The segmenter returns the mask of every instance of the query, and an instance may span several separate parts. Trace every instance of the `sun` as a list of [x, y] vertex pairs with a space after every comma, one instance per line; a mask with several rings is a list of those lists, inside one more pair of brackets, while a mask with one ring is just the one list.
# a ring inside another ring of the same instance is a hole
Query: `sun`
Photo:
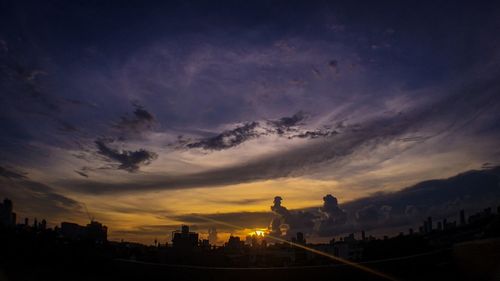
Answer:
[[257, 230], [253, 231], [247, 234], [250, 236], [255, 236], [253, 235], [260, 237], [264, 237], [266, 235], [266, 231], [264, 230]]

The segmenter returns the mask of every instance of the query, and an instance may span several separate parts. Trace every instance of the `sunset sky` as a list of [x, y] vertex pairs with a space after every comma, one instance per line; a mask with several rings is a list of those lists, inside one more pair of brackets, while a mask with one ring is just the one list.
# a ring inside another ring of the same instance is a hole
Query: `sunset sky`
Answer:
[[285, 208], [309, 210], [321, 207], [326, 193], [335, 196], [340, 204], [384, 192], [396, 191], [428, 179], [451, 177], [465, 171], [500, 165], [500, 5], [492, 1], [470, 1], [467, 5], [452, 1], [343, 1], [117, 1], [53, 1], [0, 1], [0, 198], [11, 197], [19, 218], [46, 218], [51, 226], [64, 221], [88, 223], [85, 205], [92, 217], [108, 226], [110, 238], [151, 243], [155, 237], [165, 243], [170, 232], [186, 222], [204, 235], [211, 223], [197, 220], [196, 216], [207, 216], [242, 226], [248, 230], [234, 230], [218, 226], [221, 237], [269, 227], [274, 196], [282, 196]]

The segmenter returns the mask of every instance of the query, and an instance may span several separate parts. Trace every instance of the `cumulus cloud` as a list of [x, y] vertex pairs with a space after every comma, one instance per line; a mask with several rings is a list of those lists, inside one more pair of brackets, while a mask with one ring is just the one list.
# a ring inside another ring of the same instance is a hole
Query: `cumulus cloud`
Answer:
[[284, 236], [293, 236], [297, 232], [302, 232], [310, 235], [331, 236], [360, 231], [382, 230], [388, 228], [398, 228], [405, 230], [409, 227], [415, 227], [430, 215], [436, 219], [455, 218], [460, 209], [464, 209], [470, 213], [488, 207], [495, 207], [500, 205], [500, 166], [492, 169], [477, 171], [470, 171], [445, 179], [425, 181], [393, 193], [379, 193], [339, 205], [338, 201], [333, 195], [329, 194], [323, 197], [323, 206], [317, 209], [311, 208], [300, 210], [290, 210], [281, 204], [283, 200], [281, 196], [276, 196], [271, 207], [273, 216], [269, 224], [270, 231], [273, 235]]
[[313, 228], [314, 224], [315, 215], [309, 212], [301, 211], [290, 212], [287, 208], [281, 205], [282, 197], [276, 196], [271, 207], [271, 211], [275, 214], [275, 217], [271, 220], [270, 225], [270, 230], [273, 235], [282, 236], [294, 236], [296, 232], [309, 232]]
[[[343, 204], [341, 208], [333, 195], [328, 194], [324, 198], [323, 206], [319, 208], [297, 209], [289, 209], [282, 205], [282, 196], [276, 196], [271, 207], [271, 212], [246, 212], [203, 214], [187, 214], [167, 217], [192, 225], [197, 229], [204, 229], [215, 226], [220, 230], [232, 232], [238, 228], [259, 228], [268, 225], [271, 234], [284, 237], [292, 237], [298, 232], [302, 232], [307, 235], [318, 236], [331, 236], [364, 230], [367, 231], [382, 230], [386, 228], [402, 227], [404, 229], [415, 226], [429, 215], [439, 218], [453, 216], [461, 208], [473, 210], [487, 206], [486, 204], [496, 201], [477, 201], [473, 199], [448, 210], [444, 213], [434, 207], [441, 205], [438, 201], [434, 206], [421, 207], [423, 212], [415, 213], [415, 207], [409, 204], [416, 201], [411, 199], [402, 201], [381, 201], [380, 196], [388, 196], [378, 194]], [[447, 199], [439, 202], [447, 202], [455, 195], [449, 192]], [[411, 187], [393, 194], [406, 193], [410, 192]], [[402, 213], [398, 206], [406, 204], [407, 207]], [[496, 193], [497, 203], [500, 203], [500, 198]], [[395, 204], [395, 208], [387, 204]], [[179, 225], [173, 225], [175, 230]]]
[[119, 150], [109, 147], [105, 140], [96, 140], [95, 143], [98, 149], [98, 153], [104, 156], [111, 161], [119, 163], [118, 168], [131, 172], [135, 172], [139, 169], [141, 165], [147, 165], [157, 158], [157, 154], [153, 152], [142, 149], [135, 151], [123, 150]]
[[326, 217], [329, 218], [335, 219], [337, 221], [344, 221], [345, 219], [345, 212], [341, 209], [339, 207], [337, 198], [329, 194], [324, 197], [323, 198], [324, 203], [322, 208], [320, 208], [320, 211], [325, 214]]
[[316, 225], [317, 231], [321, 234], [330, 232], [332, 228], [344, 225], [347, 221], [347, 213], [339, 207], [337, 198], [329, 194], [322, 198], [324, 202], [322, 207], [319, 210], [321, 217], [316, 221]]

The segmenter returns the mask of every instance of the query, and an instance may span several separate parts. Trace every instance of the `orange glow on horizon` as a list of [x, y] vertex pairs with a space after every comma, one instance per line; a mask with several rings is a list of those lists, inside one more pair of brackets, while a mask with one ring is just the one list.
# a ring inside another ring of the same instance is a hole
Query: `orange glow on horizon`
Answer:
[[254, 236], [263, 237], [267, 235], [268, 234], [268, 230], [264, 228], [260, 228], [262, 229], [257, 229], [253, 231], [248, 233], [249, 236]]

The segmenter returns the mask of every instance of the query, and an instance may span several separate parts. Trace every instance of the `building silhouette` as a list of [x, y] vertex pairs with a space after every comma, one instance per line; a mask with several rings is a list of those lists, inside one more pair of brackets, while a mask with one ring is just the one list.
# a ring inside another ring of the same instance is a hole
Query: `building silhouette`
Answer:
[[[299, 232], [287, 242], [283, 240], [275, 241], [262, 235], [249, 235], [245, 243], [240, 237], [231, 235], [225, 245], [216, 247], [210, 244], [210, 239], [199, 240], [199, 233], [189, 231], [188, 225], [183, 225], [180, 230], [172, 231], [172, 244], [157, 245], [153, 247], [131, 242], [111, 242], [101, 245], [107, 241], [107, 227], [93, 219], [85, 226], [69, 222], [62, 222], [60, 228], [49, 229], [44, 219], [34, 219], [32, 224], [28, 226], [28, 220], [13, 227], [0, 227], [0, 231], [4, 231], [19, 239], [19, 243], [14, 249], [22, 249], [27, 241], [36, 247], [38, 243], [54, 246], [64, 253], [70, 253], [74, 250], [81, 251], [91, 249], [87, 254], [93, 255], [98, 252], [104, 256], [120, 259], [155, 263], [229, 267], [288, 267], [332, 264], [332, 260], [308, 250], [312, 249], [355, 262], [373, 261], [393, 258], [414, 256], [448, 249], [451, 245], [463, 242], [500, 237], [500, 212], [493, 213], [491, 208], [487, 208], [469, 216], [466, 221], [465, 212], [460, 211], [455, 214], [456, 221], [450, 222], [446, 219], [429, 217], [424, 220], [419, 233], [408, 228], [408, 234], [402, 232], [396, 236], [385, 236], [376, 238], [363, 231], [343, 235], [337, 240], [333, 239], [328, 243], [307, 243], [305, 233]], [[1, 205], [2, 219], [6, 218], [5, 214], [12, 214], [12, 202], [5, 200]], [[216, 233], [216, 229], [209, 229], [209, 235]], [[79, 243], [89, 241], [94, 243]]]
[[225, 245], [225, 247], [229, 250], [233, 252], [239, 252], [243, 250], [244, 246], [244, 241], [241, 241], [240, 237], [238, 236], [232, 236], [232, 234], [229, 238], [228, 242]]
[[0, 223], [6, 226], [12, 226], [16, 224], [16, 213], [13, 212], [13, 204], [11, 200], [7, 198], [5, 198], [1, 204], [0, 202]]
[[107, 227], [102, 224], [98, 222], [93, 220], [85, 227], [86, 233], [86, 238], [97, 243], [103, 243], [107, 241]]
[[199, 237], [198, 233], [192, 232], [189, 231], [189, 226], [185, 225], [182, 225], [180, 231], [176, 230], [172, 232], [172, 244], [174, 248], [182, 250], [189, 250], [198, 247], [198, 237]]
[[461, 210], [460, 211], [460, 225], [465, 225], [466, 223], [465, 215], [465, 211], [463, 209]]
[[107, 241], [107, 227], [96, 221], [92, 221], [84, 227], [75, 223], [66, 222], [62, 222], [61, 225], [60, 234], [65, 238], [72, 240], [85, 240], [92, 241], [96, 243], [103, 243]]

